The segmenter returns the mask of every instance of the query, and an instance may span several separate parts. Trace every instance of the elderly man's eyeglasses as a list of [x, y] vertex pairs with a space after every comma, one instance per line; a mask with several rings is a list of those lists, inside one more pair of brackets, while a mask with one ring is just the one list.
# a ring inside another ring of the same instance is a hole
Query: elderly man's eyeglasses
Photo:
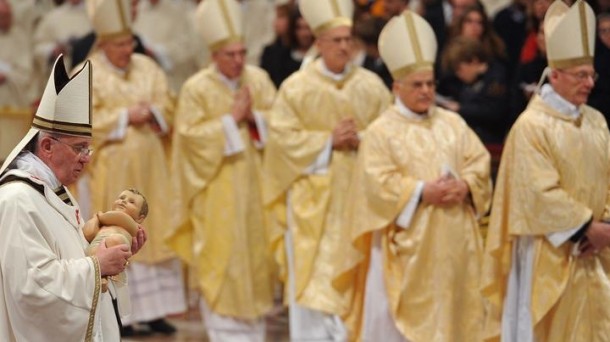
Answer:
[[53, 140], [70, 147], [74, 152], [80, 156], [91, 156], [94, 150], [88, 147], [75, 145], [69, 144], [60, 140], [59, 139], [54, 137], [49, 137]]
[[565, 74], [569, 75], [574, 78], [580, 82], [584, 82], [590, 78], [593, 82], [597, 81], [599, 77], [599, 76], [596, 72], [590, 73], [585, 71], [577, 72], [575, 73], [566, 71], [559, 69], [558, 71]]

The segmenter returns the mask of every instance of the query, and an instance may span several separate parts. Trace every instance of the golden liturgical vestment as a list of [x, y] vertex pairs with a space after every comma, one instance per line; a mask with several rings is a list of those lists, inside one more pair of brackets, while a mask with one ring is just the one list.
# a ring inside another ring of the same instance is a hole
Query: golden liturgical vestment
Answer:
[[[399, 331], [410, 342], [441, 341], [480, 341], [483, 327], [483, 302], [479, 291], [483, 248], [476, 214], [486, 213], [491, 201], [490, 156], [476, 135], [457, 114], [433, 106], [426, 117], [416, 119], [405, 116], [394, 106], [385, 112], [370, 126], [362, 143], [346, 210], [346, 221], [344, 225], [349, 241], [337, 254], [337, 258], [342, 260], [345, 272], [334, 281], [335, 287], [351, 299], [352, 306], [345, 317], [352, 337], [358, 338], [362, 324], [366, 277], [368, 272], [373, 232], [381, 234], [381, 252], [383, 263], [383, 275], [390, 312]], [[464, 203], [448, 207], [441, 207], [418, 203], [408, 227], [399, 227], [394, 222], [413, 196], [419, 181], [432, 181], [440, 177], [445, 169], [450, 169], [454, 175], [468, 184], [471, 196]]]
[[579, 227], [591, 218], [595, 220], [610, 220], [609, 178], [610, 174], [610, 138], [604, 117], [594, 109], [584, 105], [580, 107], [580, 117], [572, 118], [551, 108], [536, 95], [513, 127], [507, 139], [500, 168], [490, 223], [485, 257], [483, 293], [490, 302], [489, 333], [499, 340], [500, 326], [509, 273], [511, 271], [513, 247], [520, 237], [533, 238], [533, 256], [531, 292], [531, 312], [534, 335], [537, 341], [610, 341], [610, 282], [607, 275], [609, 258], [608, 247], [587, 259], [572, 255], [574, 243], [568, 241], [555, 248], [547, 238], [547, 234], [562, 232]]
[[270, 123], [270, 138], [265, 157], [265, 203], [271, 207], [276, 217], [271, 238], [281, 266], [285, 265], [283, 239], [285, 227], [286, 196], [289, 192], [293, 223], [290, 228], [292, 235], [295, 265], [295, 298], [297, 303], [308, 308], [334, 314], [340, 314], [345, 308], [332, 285], [332, 279], [336, 276], [338, 264], [333, 253], [345, 239], [342, 229], [342, 216], [348, 188], [357, 154], [354, 150], [332, 150], [328, 170], [324, 173], [306, 174], [305, 170], [309, 167], [323, 150], [331, 137], [333, 129], [343, 118], [353, 118], [360, 133], [390, 104], [391, 96], [379, 78], [367, 70], [352, 66], [341, 81], [335, 81], [321, 72], [322, 60], [316, 60], [284, 81], [275, 104]]
[[162, 138], [149, 124], [136, 126], [126, 125], [124, 135], [115, 133], [122, 115], [128, 108], [141, 102], [148, 102], [160, 111], [169, 127], [171, 127], [171, 100], [166, 79], [161, 69], [148, 57], [138, 54], [133, 54], [127, 70], [124, 74], [112, 66], [101, 51], [97, 51], [91, 58], [92, 67], [92, 103], [93, 147], [95, 151], [87, 171], [91, 178], [91, 191], [92, 213], [110, 210], [114, 201], [121, 192], [127, 188], [135, 188], [146, 197], [150, 211], [145, 222], [148, 240], [145, 245], [132, 259], [147, 264], [154, 264], [173, 258], [174, 254], [166, 247], [163, 238], [171, 228], [171, 215], [165, 210], [170, 193], [169, 159], [166, 153], [167, 136]]
[[[196, 270], [196, 284], [202, 292], [208, 306], [216, 314], [246, 319], [256, 319], [271, 309], [273, 301], [274, 271], [269, 245], [261, 191], [262, 165], [262, 150], [256, 148], [247, 123], [238, 123], [239, 135], [244, 146], [243, 151], [230, 155], [224, 155], [227, 138], [223, 129], [222, 117], [231, 113], [235, 94], [221, 79], [217, 67], [213, 65], [198, 72], [185, 83], [181, 91], [175, 123], [173, 158], [175, 187], [177, 191], [174, 208], [178, 225], [168, 238], [168, 242], [181, 258]], [[276, 91], [267, 74], [258, 67], [246, 66], [238, 85], [249, 87], [252, 98], [252, 109], [265, 117], [273, 102]]]

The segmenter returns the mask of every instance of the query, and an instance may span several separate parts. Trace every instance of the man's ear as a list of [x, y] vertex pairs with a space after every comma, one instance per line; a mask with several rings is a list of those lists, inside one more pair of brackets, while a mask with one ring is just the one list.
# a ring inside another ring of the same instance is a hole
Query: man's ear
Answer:
[[49, 154], [51, 151], [52, 139], [49, 137], [46, 136], [39, 140], [38, 145], [38, 151], [45, 154]]

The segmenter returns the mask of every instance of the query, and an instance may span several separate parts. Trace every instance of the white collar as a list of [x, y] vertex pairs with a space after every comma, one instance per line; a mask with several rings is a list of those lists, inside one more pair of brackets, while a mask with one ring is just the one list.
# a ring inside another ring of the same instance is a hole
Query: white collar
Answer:
[[579, 108], [562, 97], [556, 92], [550, 84], [546, 84], [541, 87], [540, 95], [541, 99], [548, 105], [555, 110], [561, 113], [569, 116], [575, 118], [579, 118], [580, 114]]
[[418, 121], [422, 121], [428, 118], [429, 114], [428, 113], [422, 114], [418, 114], [414, 112], [404, 105], [404, 104], [397, 96], [395, 100], [395, 105], [401, 115], [409, 119], [418, 120]]
[[216, 65], [214, 65], [214, 69], [215, 69], [221, 81], [228, 87], [233, 91], [237, 91], [239, 87], [239, 78], [234, 79], [230, 79], [227, 77], [221, 72], [220, 71]]
[[102, 51], [102, 61], [109, 67], [118, 73], [122, 76], [126, 76], [125, 75], [127, 72], [127, 68], [123, 69], [116, 66], [110, 61], [103, 50]]
[[56, 189], [62, 186], [61, 182], [57, 178], [51, 169], [41, 160], [37, 156], [30, 152], [26, 151], [18, 156], [15, 161], [16, 169], [26, 172], [32, 175], [41, 180], [45, 183], [52, 189]]
[[334, 80], [335, 81], [342, 81], [347, 75], [351, 69], [351, 65], [348, 63], [344, 68], [343, 72], [339, 73], [335, 73], [332, 71], [328, 69], [322, 58], [321, 59], [320, 57], [318, 66], [322, 74]]

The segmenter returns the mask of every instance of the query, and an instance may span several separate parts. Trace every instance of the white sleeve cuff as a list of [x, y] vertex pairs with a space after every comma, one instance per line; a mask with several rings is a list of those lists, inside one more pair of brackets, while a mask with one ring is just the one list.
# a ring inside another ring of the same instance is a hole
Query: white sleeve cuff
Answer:
[[169, 129], [166, 121], [158, 108], [154, 106], [150, 106], [150, 110], [155, 120], [159, 126], [161, 130], [161, 134], [159, 135], [164, 135], [168, 133]]
[[573, 228], [566, 231], [552, 233], [546, 234], [546, 237], [549, 242], [556, 248], [557, 248], [570, 239], [582, 226], [578, 226], [580, 227]]
[[415, 189], [411, 197], [399, 215], [396, 220], [396, 225], [404, 229], [408, 229], [410, 225], [412, 219], [421, 197], [423, 191], [424, 185], [424, 181], [418, 181]]
[[113, 131], [112, 130], [108, 136], [109, 141], [110, 140], [121, 140], [124, 138], [128, 124], [128, 109], [126, 108], [120, 112], [118, 121], [117, 125]]
[[319, 175], [327, 173], [332, 151], [332, 138], [329, 138], [325, 146], [316, 159], [313, 163], [304, 170], [303, 174], [315, 174]]
[[265, 120], [263, 116], [260, 112], [256, 111], [253, 112], [254, 120], [260, 141], [254, 141], [254, 145], [257, 149], [261, 149], [265, 146], [268, 139], [268, 131], [267, 126]]
[[243, 142], [241, 138], [237, 124], [231, 115], [227, 114], [221, 117], [226, 140], [224, 155], [229, 156], [242, 152], [245, 148]]

